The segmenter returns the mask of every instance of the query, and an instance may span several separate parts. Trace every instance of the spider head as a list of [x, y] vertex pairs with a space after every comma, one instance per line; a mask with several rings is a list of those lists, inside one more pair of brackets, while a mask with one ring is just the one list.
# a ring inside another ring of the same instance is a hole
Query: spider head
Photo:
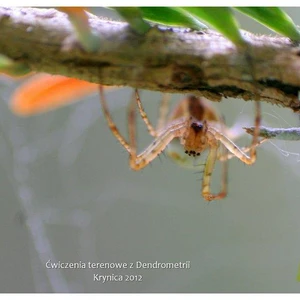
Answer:
[[192, 123], [190, 128], [194, 130], [195, 134], [196, 133], [200, 132], [203, 128], [203, 126], [201, 122], [194, 122]]
[[181, 142], [184, 147], [186, 155], [187, 154], [190, 156], [200, 156], [200, 153], [207, 148], [207, 137], [206, 139], [207, 126], [206, 121], [202, 122], [199, 121], [191, 117], [190, 122], [190, 123], [184, 136], [181, 141]]

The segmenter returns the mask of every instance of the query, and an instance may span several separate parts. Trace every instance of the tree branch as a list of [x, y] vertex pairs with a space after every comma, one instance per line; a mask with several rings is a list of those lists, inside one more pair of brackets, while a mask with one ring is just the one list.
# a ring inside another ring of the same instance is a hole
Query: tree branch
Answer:
[[[260, 129], [259, 136], [264, 138], [291, 141], [296, 141], [300, 140], [300, 129], [299, 127], [281, 128], [274, 128], [261, 126]], [[254, 133], [255, 127], [244, 127], [245, 131], [249, 134], [254, 135]]]
[[[296, 111], [300, 111], [300, 102], [298, 98], [298, 90], [300, 90], [300, 48], [292, 43], [289, 39], [281, 37], [258, 36], [250, 33], [243, 33], [249, 44], [247, 55], [219, 34], [211, 30], [203, 31], [193, 31], [185, 29], [176, 29], [152, 27], [146, 35], [138, 35], [133, 32], [126, 23], [105, 20], [89, 14], [90, 25], [94, 33], [100, 38], [100, 48], [97, 52], [89, 53], [85, 52], [76, 41], [76, 35], [66, 15], [53, 9], [19, 8], [0, 8], [0, 53], [18, 61], [28, 64], [33, 71], [64, 75], [106, 85], [121, 85], [173, 93], [192, 93], [196, 95], [202, 95], [214, 101], [220, 101], [222, 97], [242, 98], [246, 100], [257, 99], [290, 108]], [[249, 68], [249, 56], [254, 73], [255, 82]]]

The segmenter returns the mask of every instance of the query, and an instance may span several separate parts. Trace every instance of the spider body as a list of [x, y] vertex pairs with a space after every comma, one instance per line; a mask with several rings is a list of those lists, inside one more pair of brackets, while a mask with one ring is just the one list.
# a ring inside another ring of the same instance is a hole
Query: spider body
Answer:
[[[217, 115], [215, 111], [204, 98], [192, 96], [187, 97], [178, 104], [167, 120], [168, 108], [168, 99], [164, 97], [160, 107], [160, 115], [156, 130], [151, 124], [144, 110], [137, 90], [129, 106], [128, 117], [129, 143], [128, 143], [120, 133], [112, 119], [107, 106], [102, 86], [100, 86], [100, 97], [104, 115], [108, 125], [112, 132], [120, 143], [129, 152], [129, 165], [134, 170], [139, 170], [145, 167], [163, 151], [166, 150], [168, 155], [178, 163], [184, 166], [195, 166], [195, 157], [199, 157], [203, 151], [208, 150], [208, 153], [204, 168], [202, 184], [202, 195], [205, 200], [210, 201], [224, 198], [227, 194], [227, 160], [232, 157], [236, 157], [245, 163], [249, 165], [253, 164], [256, 159], [256, 147], [261, 143], [258, 140], [260, 121], [260, 105], [258, 101], [255, 101], [256, 109], [255, 128], [251, 146], [245, 149], [239, 147], [231, 140], [233, 137], [229, 129], [226, 128], [222, 119]], [[153, 142], [143, 151], [137, 155], [136, 134], [136, 107], [138, 107], [140, 114], [150, 133], [154, 138]], [[223, 166], [222, 171], [221, 191], [216, 194], [211, 193], [210, 187], [211, 183], [211, 179], [216, 160], [220, 160]], [[245, 153], [249, 151], [249, 156]]]
[[171, 114], [168, 120], [168, 124], [179, 118], [184, 117], [189, 121], [182, 136], [178, 138], [174, 138], [170, 143], [166, 149], [168, 156], [181, 166], [189, 168], [195, 168], [196, 163], [194, 157], [198, 157], [206, 150], [213, 146], [216, 146], [216, 142], [212, 136], [208, 132], [208, 127], [213, 126], [221, 130], [221, 126], [223, 123], [222, 119], [217, 115], [213, 107], [209, 103], [208, 101], [203, 98], [199, 98], [191, 95], [185, 98], [179, 102]]

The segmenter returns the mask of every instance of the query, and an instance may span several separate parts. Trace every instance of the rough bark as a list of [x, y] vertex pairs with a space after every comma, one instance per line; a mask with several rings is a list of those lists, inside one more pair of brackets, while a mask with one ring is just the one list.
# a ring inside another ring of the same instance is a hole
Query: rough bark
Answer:
[[[241, 98], [245, 100], [257, 99], [290, 108], [296, 111], [300, 111], [300, 102], [298, 98], [298, 90], [300, 90], [300, 47], [292, 43], [289, 39], [281, 37], [260, 36], [245, 32], [242, 33], [250, 44], [247, 53], [238, 49], [229, 41], [216, 32], [210, 30], [202, 31], [193, 31], [186, 29], [173, 29], [153, 27], [146, 35], [135, 34], [126, 23], [109, 21], [89, 14], [91, 28], [100, 39], [100, 47], [96, 52], [88, 53], [82, 49], [76, 41], [76, 36], [66, 14], [52, 9], [20, 8], [0, 8], [0, 53], [18, 61], [26, 63], [36, 72], [44, 72], [64, 75], [106, 85], [119, 85], [175, 93], [191, 93], [197, 95], [203, 95], [214, 101], [219, 101], [223, 97]], [[249, 69], [249, 56], [253, 67]]]

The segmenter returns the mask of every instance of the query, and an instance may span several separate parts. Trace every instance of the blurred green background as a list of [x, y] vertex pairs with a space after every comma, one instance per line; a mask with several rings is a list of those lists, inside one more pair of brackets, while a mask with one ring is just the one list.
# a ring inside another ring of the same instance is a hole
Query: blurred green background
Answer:
[[[300, 258], [300, 198], [299, 194], [300, 166], [300, 148], [297, 142], [285, 143], [277, 141], [263, 145], [258, 151], [258, 160], [254, 166], [247, 166], [236, 159], [231, 160], [229, 166], [229, 193], [227, 199], [208, 203], [201, 198], [201, 175], [181, 168], [163, 156], [141, 172], [130, 171], [128, 164], [128, 156], [110, 132], [102, 115], [98, 95], [92, 95], [73, 105], [45, 114], [28, 118], [20, 118], [12, 114], [7, 105], [11, 95], [19, 83], [0, 77], [0, 189], [2, 207], [0, 213], [0, 292], [250, 292], [300, 292], [300, 283], [296, 280]], [[46, 269], [46, 263], [49, 259], [53, 262], [163, 262], [180, 262], [190, 261], [191, 269]], [[228, 99], [214, 105], [224, 116], [229, 127], [238, 119], [250, 125], [254, 120], [253, 103]], [[126, 107], [133, 91], [128, 88], [121, 88], [106, 94], [114, 118], [123, 134], [127, 132]], [[263, 104], [263, 119], [265, 124], [278, 127], [299, 126], [299, 118], [289, 110]], [[144, 276], [142, 282], [113, 282], [101, 283], [93, 280], [93, 273], [104, 275], [117, 274], [131, 274]], [[142, 91], [141, 97], [150, 119], [156, 122], [160, 93]], [[243, 28], [256, 33], [270, 33], [267, 29], [243, 16], [238, 15]], [[138, 142], [140, 151], [151, 141], [143, 123], [139, 120]], [[300, 8], [285, 8], [296, 24], [300, 24]], [[213, 190], [218, 191], [220, 184], [220, 174], [218, 166], [213, 177]], [[112, 11], [98, 10], [99, 14], [119, 19]], [[183, 96], [172, 95], [172, 106]], [[238, 145], [249, 145], [249, 139], [242, 139]], [[292, 153], [287, 156], [275, 147]]]

